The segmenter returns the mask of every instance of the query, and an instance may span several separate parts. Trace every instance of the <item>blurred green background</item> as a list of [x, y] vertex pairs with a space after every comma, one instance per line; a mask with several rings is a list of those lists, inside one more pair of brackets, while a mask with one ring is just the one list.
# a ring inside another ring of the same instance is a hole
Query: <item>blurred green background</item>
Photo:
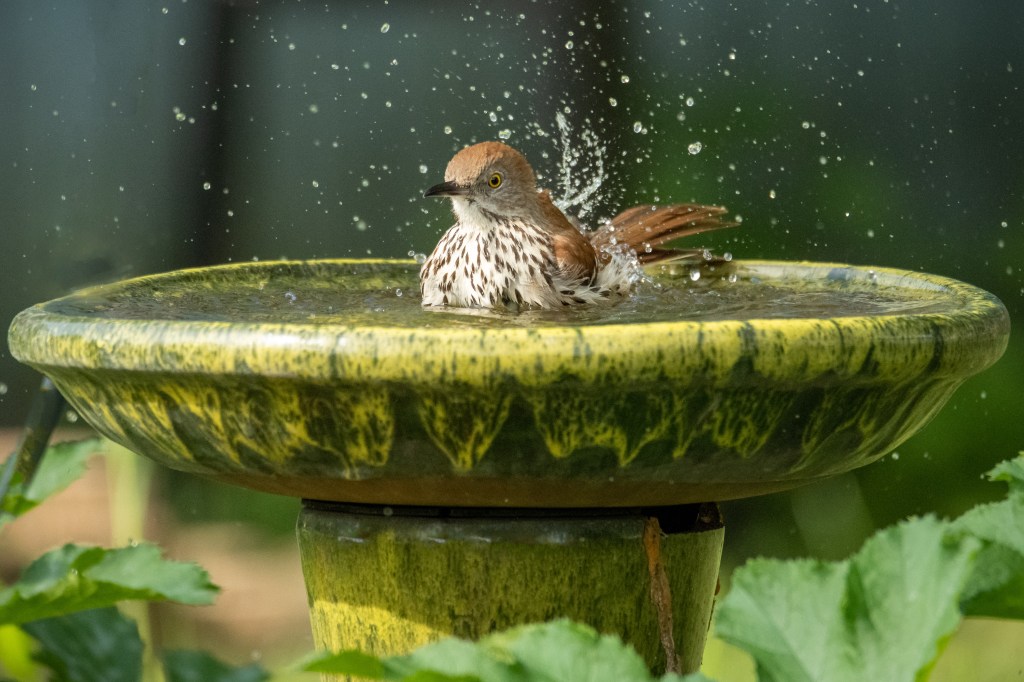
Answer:
[[[0, 323], [4, 330], [18, 310], [86, 284], [187, 266], [276, 257], [393, 256], [429, 251], [451, 220], [446, 206], [420, 199], [423, 189], [440, 180], [451, 153], [468, 143], [507, 135], [550, 182], [557, 178], [559, 111], [579, 135], [592, 129], [605, 147], [608, 173], [595, 214], [607, 217], [626, 205], [654, 200], [723, 203], [743, 218], [743, 228], [708, 237], [703, 243], [742, 258], [810, 259], [907, 268], [956, 277], [998, 294], [1017, 322], [1024, 306], [1024, 138], [1024, 5], [1016, 0], [903, 2], [559, 2], [454, 3], [165, 0], [6, 0], [0, 7]], [[880, 462], [847, 476], [794, 492], [728, 504], [727, 570], [750, 555], [842, 557], [855, 549], [869, 532], [913, 513], [953, 515], [1002, 491], [980, 478], [991, 465], [1024, 449], [1024, 343], [1016, 334], [999, 365], [967, 383], [929, 426]], [[184, 522], [215, 518], [251, 520], [282, 534], [292, 533], [294, 502], [221, 487], [163, 471], [158, 486], [174, 499]], [[0, 350], [0, 427], [20, 425], [38, 377], [12, 359], [5, 344]]]

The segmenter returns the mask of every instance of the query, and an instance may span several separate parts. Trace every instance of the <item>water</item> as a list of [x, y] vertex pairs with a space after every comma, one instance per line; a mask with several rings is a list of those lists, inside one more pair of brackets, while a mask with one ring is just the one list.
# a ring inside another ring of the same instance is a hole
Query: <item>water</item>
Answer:
[[360, 263], [323, 261], [307, 263], [256, 263], [155, 276], [96, 288], [47, 304], [50, 311], [66, 315], [133, 320], [181, 320], [252, 323], [416, 327], [539, 327], [681, 321], [712, 321], [760, 318], [809, 318], [949, 312], [959, 301], [942, 286], [915, 286], [893, 275], [881, 276], [869, 270], [843, 270], [841, 277], [831, 276], [828, 266], [774, 265], [756, 264], [751, 268], [740, 262], [702, 270], [695, 280], [691, 267], [652, 268], [647, 279], [638, 283], [632, 295], [611, 305], [553, 310], [531, 310], [520, 313], [503, 311], [421, 308], [416, 263]]

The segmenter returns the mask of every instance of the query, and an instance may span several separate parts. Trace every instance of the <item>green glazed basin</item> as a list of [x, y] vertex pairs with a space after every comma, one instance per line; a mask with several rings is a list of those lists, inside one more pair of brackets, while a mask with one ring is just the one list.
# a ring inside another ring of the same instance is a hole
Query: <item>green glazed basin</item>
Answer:
[[106, 436], [169, 467], [257, 489], [309, 498], [359, 503], [499, 507], [577, 507], [654, 506], [736, 498], [780, 490], [863, 466], [886, 453], [926, 423], [966, 378], [993, 364], [1004, 351], [1009, 333], [1008, 313], [995, 296], [955, 280], [907, 271], [815, 263], [743, 261], [716, 270], [654, 269], [635, 298], [605, 309], [512, 313], [423, 310], [418, 304], [416, 264], [410, 261], [328, 260], [307, 262], [257, 262], [179, 271], [96, 287], [24, 310], [9, 329], [13, 356], [49, 375], [82, 417]]

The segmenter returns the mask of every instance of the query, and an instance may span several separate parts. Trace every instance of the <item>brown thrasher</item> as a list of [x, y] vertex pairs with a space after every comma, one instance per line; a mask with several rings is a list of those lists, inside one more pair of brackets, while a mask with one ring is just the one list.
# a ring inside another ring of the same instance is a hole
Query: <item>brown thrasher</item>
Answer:
[[703, 250], [677, 250], [657, 248], [669, 240], [734, 225], [719, 219], [726, 211], [724, 207], [683, 204], [660, 206], [641, 205], [626, 210], [596, 230], [582, 232], [554, 204], [547, 190], [538, 190], [532, 167], [518, 151], [500, 142], [484, 142], [461, 149], [446, 166], [445, 181], [428, 189], [424, 197], [451, 197], [456, 223], [447, 230], [419, 273], [423, 306], [487, 307], [496, 308], [550, 308], [607, 301], [627, 293], [637, 277], [639, 264], [687, 258], [702, 263], [705, 259]]

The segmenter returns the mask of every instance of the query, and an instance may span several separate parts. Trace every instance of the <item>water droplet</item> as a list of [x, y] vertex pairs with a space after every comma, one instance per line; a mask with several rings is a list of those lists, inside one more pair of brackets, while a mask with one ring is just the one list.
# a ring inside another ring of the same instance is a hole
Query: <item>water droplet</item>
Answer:
[[313, 114], [317, 114], [319, 112], [319, 108], [317, 104], [310, 104], [308, 108], [309, 112]]
[[424, 253], [416, 253], [413, 257], [414, 261], [418, 264], [422, 264], [426, 261], [427, 257]]
[[185, 37], [181, 37], [180, 39], [179, 37], [178, 43], [180, 46], [184, 46], [186, 43], [187, 42]]
[[396, 297], [402, 297], [403, 295], [403, 293], [402, 289], [396, 287], [395, 292]]
[[806, 130], [810, 128], [812, 124], [808, 121], [804, 121], [801, 123], [801, 127]]
[[695, 102], [694, 98], [692, 96], [686, 98], [684, 103], [685, 103], [687, 107], [691, 107], [694, 106]]
[[609, 102], [610, 106], [615, 107], [618, 105], [617, 99], [613, 97], [609, 97]]
[[511, 136], [511, 131], [508, 129], [504, 129], [498, 132], [498, 136], [500, 139], [505, 140], [509, 139]]
[[568, 50], [572, 50], [574, 46], [574, 44], [572, 40], [570, 40], [565, 43], [565, 48]]
[[698, 141], [688, 144], [687, 150], [690, 155], [695, 155], [699, 154], [702, 150], [703, 146], [701, 142]]
[[311, 183], [313, 188], [319, 188], [319, 183], [317, 180], [313, 180]]
[[621, 83], [626, 84], [630, 82], [630, 77], [627, 75], [623, 74], [620, 78]]
[[497, 120], [497, 116], [496, 112], [490, 112], [488, 116], [489, 120], [492, 122], [496, 122]]
[[771, 199], [775, 199], [777, 195], [775, 189], [773, 189], [769, 191], [769, 198]]
[[727, 262], [731, 262], [733, 259], [733, 254], [730, 252], [724, 252], [722, 258]]
[[641, 133], [643, 129], [641, 122], [637, 121], [633, 123], [633, 131], [636, 133]]
[[390, 29], [390, 23], [386, 22], [381, 25], [380, 29], [380, 33], [383, 34], [387, 33]]
[[293, 303], [297, 300], [297, 296], [291, 291], [286, 291], [284, 295], [285, 298], [288, 302]]
[[336, 63], [332, 63], [331, 66], [332, 70], [338, 70], [340, 69], [340, 65]]
[[422, 174], [426, 174], [428, 171], [428, 167], [424, 164], [420, 164], [419, 167], [419, 172]]
[[701, 277], [701, 273], [698, 268], [694, 268], [689, 271], [689, 276], [692, 281], [698, 281]]
[[443, 130], [446, 135], [450, 135], [452, 132], [452, 130], [451, 126], [444, 126]]
[[66, 420], [70, 423], [74, 424], [79, 420], [79, 416], [77, 412], [73, 410], [68, 410], [65, 415]]
[[820, 156], [818, 161], [820, 165], [827, 165], [829, 159], [825, 156]]
[[204, 182], [202, 186], [204, 190], [210, 190], [212, 186], [210, 182], [206, 181], [208, 182]]
[[9, 389], [7, 384], [2, 382], [0, 382], [0, 395], [6, 395]]

